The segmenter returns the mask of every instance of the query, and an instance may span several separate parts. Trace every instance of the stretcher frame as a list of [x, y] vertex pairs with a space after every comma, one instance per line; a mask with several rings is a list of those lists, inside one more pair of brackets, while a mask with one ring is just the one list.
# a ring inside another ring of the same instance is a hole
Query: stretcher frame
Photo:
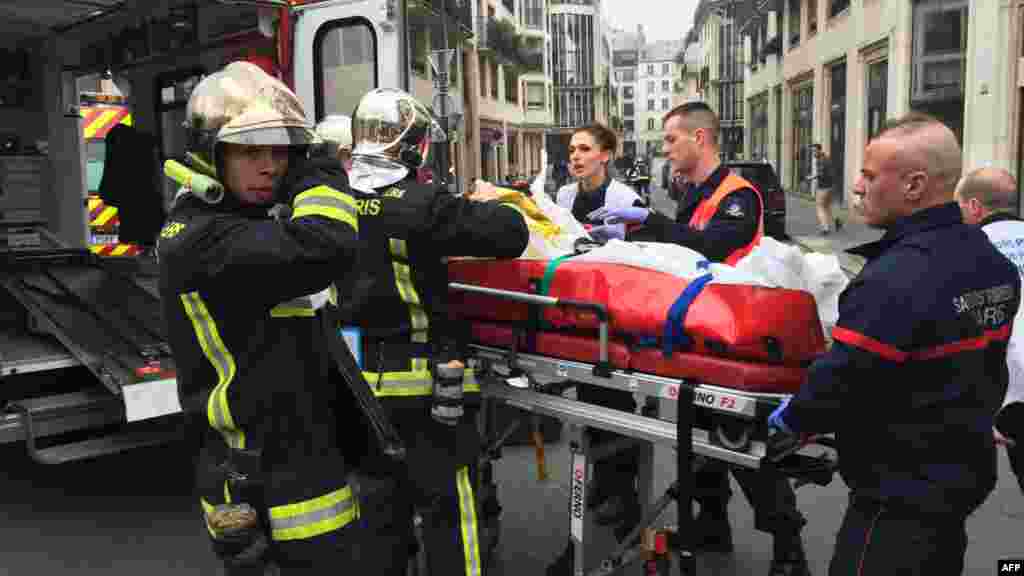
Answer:
[[[474, 344], [469, 345], [469, 361], [476, 371], [485, 404], [484, 415], [484, 438], [493, 438], [500, 432], [493, 429], [495, 404], [502, 403], [536, 414], [551, 416], [571, 425], [570, 439], [571, 461], [569, 514], [574, 576], [611, 575], [640, 558], [634, 543], [642, 530], [655, 522], [673, 499], [677, 505], [677, 523], [672, 540], [673, 553], [683, 575], [696, 575], [693, 519], [691, 508], [694, 470], [707, 458], [745, 468], [773, 470], [799, 480], [797, 486], [808, 483], [828, 484], [838, 463], [824, 454], [815, 458], [806, 454], [806, 448], [814, 442], [827, 447], [834, 446], [828, 438], [805, 439], [770, 437], [766, 418], [789, 394], [740, 391], [686, 379], [679, 379], [614, 368], [608, 363], [609, 321], [608, 309], [599, 304], [451, 282], [450, 290], [478, 293], [541, 307], [555, 306], [581, 308], [595, 313], [599, 321], [600, 352], [597, 364], [520, 352], [514, 343], [510, 349]], [[639, 462], [638, 490], [643, 511], [641, 521], [598, 568], [586, 571], [586, 545], [592, 538], [592, 523], [587, 521], [586, 489], [589, 463], [626, 446], [601, 449], [599, 455], [591, 446], [583, 427], [599, 428], [647, 443]], [[557, 381], [562, 380], [626, 391], [634, 395], [638, 413], [631, 413], [566, 398], [561, 395], [566, 387]], [[675, 446], [677, 480], [657, 502], [653, 503], [653, 443]], [[708, 410], [710, 417], [721, 420], [712, 431], [694, 427], [698, 409]], [[539, 330], [536, 323], [516, 327], [515, 344], [521, 334]]]

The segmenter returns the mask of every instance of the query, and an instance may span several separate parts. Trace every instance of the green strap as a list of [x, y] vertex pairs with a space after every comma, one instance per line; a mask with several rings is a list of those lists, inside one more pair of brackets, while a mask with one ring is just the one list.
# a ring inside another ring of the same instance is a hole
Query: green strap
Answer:
[[547, 296], [554, 276], [554, 274], [556, 269], [563, 261], [576, 255], [575, 253], [571, 253], [556, 258], [550, 261], [545, 270], [540, 287], [540, 295]]

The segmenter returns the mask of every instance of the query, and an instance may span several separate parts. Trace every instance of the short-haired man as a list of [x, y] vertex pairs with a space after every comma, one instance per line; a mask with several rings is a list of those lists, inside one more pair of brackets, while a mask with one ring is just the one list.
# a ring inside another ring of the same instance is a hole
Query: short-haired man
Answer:
[[[1008, 171], [997, 168], [980, 168], [966, 175], [960, 182], [956, 190], [955, 197], [960, 207], [965, 224], [980, 226], [997, 249], [1018, 266], [1018, 271], [1024, 271], [1024, 222], [1015, 215], [1018, 184]], [[1024, 323], [1019, 320], [1023, 312], [1018, 309], [1007, 351], [1008, 379], [1007, 393], [996, 419], [993, 433], [997, 444], [1006, 446], [1011, 466], [1023, 491], [1024, 487], [1024, 341]]]
[[[763, 203], [760, 194], [753, 185], [721, 164], [718, 144], [720, 125], [717, 114], [704, 102], [691, 102], [678, 106], [667, 113], [663, 121], [665, 135], [662, 149], [672, 166], [673, 172], [684, 181], [675, 220], [646, 208], [631, 207], [606, 210], [603, 216], [609, 224], [620, 222], [645, 222], [643, 235], [656, 241], [677, 243], [700, 252], [711, 261], [734, 264], [753, 249], [763, 236]], [[793, 576], [807, 574], [808, 570], [800, 533], [805, 520], [796, 507], [796, 495], [786, 478], [759, 471], [733, 469], [732, 473], [755, 510], [755, 526], [760, 530], [773, 534], [775, 542], [771, 574]], [[727, 506], [731, 493], [728, 476], [729, 468], [723, 463], [712, 461], [705, 465], [695, 476], [695, 496], [700, 505], [698, 546], [705, 551], [730, 552], [733, 546]]]
[[952, 131], [934, 118], [914, 113], [888, 124], [866, 147], [862, 168], [852, 190], [854, 206], [869, 226], [886, 230], [881, 240], [850, 250], [868, 259], [862, 270], [842, 295], [831, 350], [814, 362], [800, 391], [769, 416], [769, 425], [790, 433], [837, 433], [842, 478], [850, 489], [850, 501], [837, 537], [829, 576], [888, 574], [962, 574], [966, 545], [965, 520], [987, 497], [996, 484], [996, 455], [992, 435], [993, 418], [1003, 399], [1007, 341], [1020, 298], [1021, 280], [1015, 269], [979, 229], [964, 224], [953, 194], [961, 169], [961, 150]]

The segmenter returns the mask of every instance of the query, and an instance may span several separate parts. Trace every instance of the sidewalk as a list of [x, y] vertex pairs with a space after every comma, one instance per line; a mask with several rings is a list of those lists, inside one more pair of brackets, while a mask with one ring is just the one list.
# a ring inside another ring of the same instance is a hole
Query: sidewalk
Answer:
[[843, 228], [824, 237], [820, 234], [815, 212], [814, 202], [805, 196], [789, 193], [787, 197], [787, 231], [793, 242], [805, 250], [824, 253], [833, 253], [838, 256], [842, 269], [852, 276], [858, 274], [863, 264], [863, 258], [845, 252], [847, 249], [879, 239], [883, 232], [869, 228], [855, 216], [850, 216], [846, 210], [836, 206], [833, 210], [834, 215], [843, 221]]

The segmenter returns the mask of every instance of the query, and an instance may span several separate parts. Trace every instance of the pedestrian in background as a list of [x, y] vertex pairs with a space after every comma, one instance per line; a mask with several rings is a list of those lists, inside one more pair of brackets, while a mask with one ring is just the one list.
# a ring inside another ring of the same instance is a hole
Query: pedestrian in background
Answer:
[[[970, 173], [963, 178], [957, 188], [955, 196], [960, 207], [965, 223], [981, 227], [994, 245], [1021, 270], [1024, 265], [1024, 222], [1016, 214], [1017, 182], [1008, 171], [997, 168], [981, 168]], [[1021, 311], [1017, 311], [1007, 351], [1008, 375], [1007, 392], [1000, 410], [996, 417], [993, 432], [995, 442], [1006, 447], [1011, 467], [1024, 491], [1024, 340], [1024, 322], [1020, 322]]]
[[831, 232], [831, 228], [834, 222], [835, 230], [841, 229], [842, 223], [840, 219], [833, 216], [832, 207], [833, 169], [831, 158], [825, 152], [820, 144], [814, 144], [812, 148], [816, 167], [814, 175], [810, 176], [807, 180], [816, 181], [815, 190], [815, 197], [817, 217], [822, 235], [827, 235]]

